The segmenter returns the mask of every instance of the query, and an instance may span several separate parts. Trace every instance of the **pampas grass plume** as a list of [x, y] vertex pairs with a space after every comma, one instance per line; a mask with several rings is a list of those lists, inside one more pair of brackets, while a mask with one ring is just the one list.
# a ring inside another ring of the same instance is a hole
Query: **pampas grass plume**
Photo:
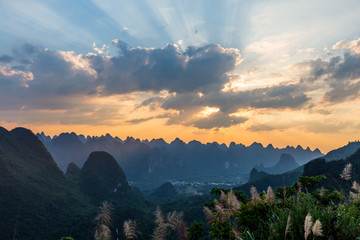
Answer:
[[316, 236], [322, 236], [322, 225], [320, 221], [318, 220], [316, 220], [312, 228], [313, 235]]
[[312, 221], [312, 215], [311, 217], [310, 213], [308, 213], [305, 218], [304, 227], [304, 234], [305, 240], [307, 240], [308, 237], [310, 233], [313, 222]]

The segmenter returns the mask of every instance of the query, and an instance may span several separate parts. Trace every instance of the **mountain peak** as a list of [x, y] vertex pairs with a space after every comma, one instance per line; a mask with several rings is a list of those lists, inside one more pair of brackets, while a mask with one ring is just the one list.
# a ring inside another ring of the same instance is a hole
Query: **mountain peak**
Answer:
[[252, 148], [263, 148], [263, 145], [260, 143], [254, 142], [249, 146]]
[[276, 169], [277, 169], [279, 173], [285, 172], [296, 168], [299, 167], [298, 163], [297, 163], [292, 155], [286, 153], [282, 153], [279, 161], [276, 165], [271, 168]]
[[66, 175], [74, 175], [80, 172], [80, 168], [73, 162], [70, 162], [68, 166], [66, 171]]
[[99, 203], [108, 198], [111, 194], [116, 192], [119, 190], [124, 190], [129, 188], [128, 181], [127, 183], [126, 177], [122, 169], [116, 161], [113, 156], [106, 152], [102, 151], [97, 151], [91, 153], [88, 158], [81, 170], [80, 174], [82, 179], [80, 184], [82, 191], [91, 197], [93, 201]]

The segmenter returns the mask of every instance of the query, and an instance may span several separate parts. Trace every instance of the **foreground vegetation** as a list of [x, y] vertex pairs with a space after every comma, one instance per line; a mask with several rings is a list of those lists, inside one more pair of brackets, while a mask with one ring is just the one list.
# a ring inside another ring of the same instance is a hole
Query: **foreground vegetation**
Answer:
[[[207, 222], [193, 222], [189, 227], [185, 226], [182, 213], [174, 211], [164, 215], [159, 207], [155, 213], [155, 223], [152, 238], [156, 240], [171, 239], [195, 240], [200, 239], [229, 240], [260, 239], [360, 239], [360, 186], [357, 181], [352, 181], [352, 191], [346, 192], [338, 190], [330, 191], [317, 185], [327, 177], [321, 176], [312, 177], [300, 176], [297, 182], [287, 187], [277, 187], [274, 192], [270, 186], [266, 191], [258, 193], [255, 187], [250, 188], [251, 197], [248, 197], [239, 191], [220, 189], [213, 189], [212, 193], [219, 196], [213, 202], [204, 204], [204, 212]], [[108, 204], [103, 204], [95, 234], [95, 240], [112, 239], [113, 234], [128, 239], [137, 239], [141, 233], [137, 229], [136, 221], [130, 219], [124, 222], [122, 234], [116, 228], [116, 234], [111, 233], [109, 208]], [[351, 164], [347, 164], [340, 176], [344, 182], [351, 182]]]

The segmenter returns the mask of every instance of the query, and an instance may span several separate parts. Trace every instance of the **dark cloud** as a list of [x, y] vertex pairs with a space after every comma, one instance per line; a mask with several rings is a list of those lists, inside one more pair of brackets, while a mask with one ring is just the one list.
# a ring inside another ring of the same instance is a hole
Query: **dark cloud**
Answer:
[[128, 120], [127, 123], [136, 124], [142, 123], [148, 121], [155, 119], [164, 118], [169, 118], [172, 116], [169, 114], [163, 114], [159, 115], [145, 118], [140, 118]]
[[303, 92], [304, 90], [301, 85], [292, 84], [288, 85], [279, 85], [271, 87], [237, 92], [221, 92], [223, 91], [207, 93], [202, 96], [196, 93], [177, 94], [169, 97], [163, 103], [162, 107], [166, 109], [171, 109], [182, 110], [187, 108], [196, 106], [203, 107], [207, 106], [220, 108], [222, 112], [230, 114], [236, 112], [241, 108], [271, 108], [275, 109], [288, 108], [298, 108], [307, 103], [311, 99]]
[[154, 49], [150, 48], [139, 48], [127, 49], [123, 43], [119, 44], [122, 54], [116, 57], [104, 58], [97, 56], [89, 57], [93, 68], [98, 72], [98, 83], [105, 86], [104, 94], [122, 94], [137, 91], [157, 91], [166, 90], [177, 93], [198, 91], [205, 92], [216, 90], [220, 90], [229, 79], [226, 74], [234, 68], [240, 61], [240, 52], [234, 49], [225, 49], [218, 45], [208, 45], [201, 47], [189, 47], [186, 51], [182, 51], [175, 45], [167, 45], [166, 47]]
[[251, 126], [247, 128], [249, 130], [254, 132], [265, 131], [271, 131], [275, 129], [279, 129], [277, 128], [275, 128], [271, 126], [264, 124], [252, 124]]
[[324, 83], [331, 89], [326, 92], [323, 99], [327, 102], [332, 103], [337, 103], [355, 99], [358, 97], [360, 90], [360, 84], [357, 82], [360, 77], [360, 55], [354, 53], [346, 52], [343, 57], [339, 57], [339, 56], [331, 58], [329, 61], [325, 61], [318, 59], [314, 61], [310, 61], [299, 64], [300, 65], [308, 66], [310, 70], [306, 76], [300, 82], [306, 83], [313, 82], [320, 79], [324, 79]]
[[202, 129], [223, 128], [231, 127], [231, 126], [246, 122], [249, 119], [244, 117], [230, 116], [221, 112], [217, 112], [209, 116], [210, 117], [201, 118], [192, 122], [188, 123], [189, 124], [197, 128]]
[[[238, 92], [224, 92], [220, 91], [207, 93], [200, 95], [194, 92], [190, 93], [182, 93], [163, 98], [161, 107], [168, 110], [178, 110], [179, 114], [178, 116], [174, 116], [169, 119], [168, 124], [174, 124], [191, 125], [200, 128], [208, 129], [212, 128], [227, 127], [245, 122], [246, 118], [239, 118], [229, 116], [233, 113], [235, 113], [240, 109], [257, 108], [284, 109], [288, 108], [293, 109], [301, 108], [310, 102], [311, 99], [304, 93], [305, 89], [299, 84], [291, 84], [289, 85], [279, 85], [271, 87]], [[207, 107], [212, 107], [219, 108], [220, 111], [207, 117], [195, 121], [190, 117]], [[160, 100], [155, 99], [159, 104]], [[142, 105], [147, 104], [144, 101]]]
[[0, 63], [10, 63], [11, 62], [13, 58], [12, 57], [5, 54], [1, 56], [0, 57]]

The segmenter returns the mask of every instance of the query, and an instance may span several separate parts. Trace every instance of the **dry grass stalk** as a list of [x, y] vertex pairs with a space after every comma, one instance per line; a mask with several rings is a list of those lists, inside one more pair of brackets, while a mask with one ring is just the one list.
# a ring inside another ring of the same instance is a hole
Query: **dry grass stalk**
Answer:
[[124, 228], [124, 232], [126, 239], [135, 239], [137, 238], [136, 225], [136, 221], [130, 220], [126, 220], [128, 221], [125, 221], [123, 226]]
[[233, 190], [230, 190], [227, 195], [226, 200], [226, 205], [229, 211], [232, 216], [236, 214], [239, 210], [241, 206], [240, 203], [237, 198]]
[[276, 202], [275, 195], [272, 188], [270, 187], [272, 186], [268, 186], [267, 190], [266, 195], [265, 201], [270, 204], [274, 204]]
[[287, 221], [287, 223], [285, 231], [285, 238], [289, 232], [290, 234], [291, 222], [291, 217], [289, 214]]
[[319, 195], [322, 197], [325, 195], [325, 189], [322, 187], [321, 187]]
[[163, 217], [162, 212], [159, 206], [158, 206], [156, 211], [156, 215], [155, 222], [156, 226], [154, 230], [153, 237], [153, 239], [158, 240], [163, 240], [165, 237], [166, 231], [166, 227], [167, 227]]
[[316, 236], [322, 236], [322, 225], [320, 221], [318, 220], [316, 220], [312, 228], [313, 235]]
[[112, 238], [111, 233], [110, 227], [109, 227], [111, 223], [111, 206], [107, 202], [103, 202], [101, 207], [100, 208], [101, 211], [100, 212], [97, 218], [98, 219], [98, 223], [96, 228], [94, 238], [95, 236], [95, 240], [109, 240]]
[[239, 231], [234, 228], [233, 231], [234, 235], [236, 239], [240, 239], [242, 235], [241, 234]]
[[222, 191], [221, 190], [220, 199], [220, 203], [223, 207], [226, 203], [227, 199], [227, 195]]
[[312, 215], [311, 217], [310, 213], [308, 213], [305, 218], [304, 227], [304, 234], [305, 240], [307, 240], [308, 237], [311, 231], [312, 226], [313, 224], [312, 219]]
[[260, 199], [258, 198], [260, 198], [256, 188], [257, 187], [251, 186], [250, 190], [251, 198], [251, 202], [255, 205], [257, 205], [260, 201]]
[[360, 198], [360, 185], [355, 181], [354, 180], [352, 187], [353, 190], [355, 190], [355, 193], [350, 191], [349, 195], [351, 196], [349, 197], [355, 201], [358, 201]]
[[354, 181], [352, 186], [352, 190], [353, 188], [356, 192], [357, 193], [359, 194], [360, 192], [360, 185], [355, 181]]
[[356, 194], [353, 192], [349, 192], [349, 194], [350, 198], [354, 200], [358, 200], [358, 194]]
[[208, 223], [210, 224], [214, 222], [216, 218], [214, 214], [209, 208], [205, 206], [204, 209], [204, 211], [205, 217]]
[[167, 218], [167, 226], [171, 228], [173, 230], [177, 230], [179, 227], [182, 220], [183, 214], [182, 212], [179, 213], [175, 211], [168, 213]]
[[222, 223], [227, 221], [237, 213], [241, 206], [235, 194], [231, 189], [226, 195], [224, 192], [221, 192], [220, 200], [215, 199], [214, 201], [215, 207], [215, 213], [212, 213], [209, 208], [205, 207], [204, 210], [205, 215], [209, 223], [215, 221], [215, 217], [219, 217]]
[[158, 205], [156, 212], [156, 216], [155, 221], [156, 227], [153, 234], [153, 239], [157, 240], [161, 240], [165, 239], [167, 232], [168, 228], [169, 228], [173, 231], [178, 230], [178, 233], [180, 233], [182, 227], [181, 224], [185, 225], [184, 224], [182, 220], [183, 214], [182, 212], [177, 213], [179, 212], [174, 211], [167, 214], [166, 221], [165, 221], [161, 210], [159, 206]]
[[182, 219], [179, 224], [178, 231], [178, 240], [187, 240], [188, 233], [187, 230], [185, 222]]
[[348, 163], [344, 168], [342, 173], [340, 175], [341, 178], [347, 181], [351, 179], [352, 164], [350, 163]]

